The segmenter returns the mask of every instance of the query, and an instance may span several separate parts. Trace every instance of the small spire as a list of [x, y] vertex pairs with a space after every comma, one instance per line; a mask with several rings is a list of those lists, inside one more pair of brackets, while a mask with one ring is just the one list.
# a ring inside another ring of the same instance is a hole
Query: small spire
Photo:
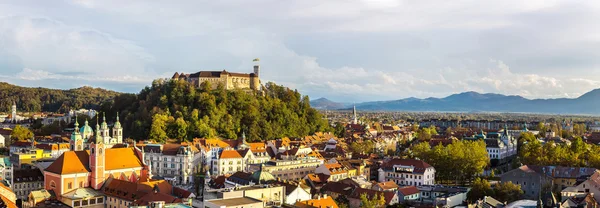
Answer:
[[116, 116], [116, 121], [119, 122], [119, 113], [117, 111]]
[[104, 111], [103, 113], [103, 123], [105, 123], [106, 122], [105, 113]]
[[75, 121], [75, 132], [79, 132], [79, 127], [78, 129], [79, 125], [77, 118], [78, 118], [77, 115], [76, 113], [76, 115], [75, 118], [76, 116]]

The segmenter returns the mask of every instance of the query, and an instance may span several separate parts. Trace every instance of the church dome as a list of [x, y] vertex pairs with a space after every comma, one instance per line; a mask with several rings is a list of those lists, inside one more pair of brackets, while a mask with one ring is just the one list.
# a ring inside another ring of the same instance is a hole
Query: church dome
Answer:
[[86, 119], [84, 126], [80, 128], [80, 133], [85, 134], [93, 134], [93, 129], [88, 125], [88, 121]]
[[263, 170], [264, 165], [261, 165], [261, 169], [260, 170], [253, 173], [250, 178], [251, 180], [252, 181], [259, 184], [266, 184], [272, 182], [276, 180], [274, 176], [270, 173], [266, 171]]

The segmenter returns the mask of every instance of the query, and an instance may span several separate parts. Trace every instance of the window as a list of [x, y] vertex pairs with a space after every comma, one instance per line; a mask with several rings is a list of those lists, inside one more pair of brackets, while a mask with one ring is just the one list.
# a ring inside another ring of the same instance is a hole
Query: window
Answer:
[[68, 189], [72, 189], [72, 183], [70, 181], [68, 184]]
[[79, 187], [83, 187], [83, 182], [82, 180], [79, 184]]
[[80, 201], [74, 201], [74, 207], [80, 206]]
[[97, 203], [100, 204], [104, 202], [103, 199], [104, 198], [97, 198]]
[[82, 206], [87, 206], [88, 205], [88, 201], [86, 200], [82, 200]]
[[91, 205], [96, 204], [96, 199], [90, 199], [89, 201], [89, 205], [90, 203]]

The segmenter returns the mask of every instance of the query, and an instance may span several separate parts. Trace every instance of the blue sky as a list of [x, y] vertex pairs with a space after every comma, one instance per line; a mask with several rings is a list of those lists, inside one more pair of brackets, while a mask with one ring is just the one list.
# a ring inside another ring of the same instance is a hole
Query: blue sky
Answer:
[[137, 92], [156, 78], [169, 77], [176, 71], [189, 73], [201, 70], [222, 70], [248, 72], [252, 71], [252, 58], [261, 58], [261, 79], [295, 88], [314, 99], [321, 97], [348, 102], [397, 99], [409, 97], [442, 97], [453, 93], [472, 91], [520, 95], [530, 98], [576, 97], [600, 86], [600, 21], [600, 3], [596, 1], [510, 0], [496, 1], [460, 0], [455, 1], [353, 0], [312, 0], [292, 1], [270, 0], [237, 0], [215, 1], [181, 0], [176, 3], [161, 1], [74, 0], [58, 1], [0, 0], [0, 80], [19, 85], [58, 88], [73, 88], [85, 85], [127, 92]]

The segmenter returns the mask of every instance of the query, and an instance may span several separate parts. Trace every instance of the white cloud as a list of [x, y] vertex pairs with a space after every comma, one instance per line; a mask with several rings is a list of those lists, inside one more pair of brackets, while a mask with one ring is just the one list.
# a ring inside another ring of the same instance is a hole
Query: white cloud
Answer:
[[75, 0], [53, 4], [53, 10], [46, 9], [46, 5], [26, 1], [0, 6], [0, 13], [12, 16], [0, 17], [0, 66], [11, 70], [0, 70], [0, 78], [5, 80], [7, 73], [25, 81], [72, 80], [84, 80], [90, 82], [114, 82], [116, 88], [130, 80], [140, 86], [153, 78], [164, 77], [176, 71], [190, 72], [200, 70], [225, 69], [244, 72], [251, 71], [251, 59], [261, 57], [261, 78], [296, 88], [314, 97], [321, 96], [347, 101], [394, 99], [406, 97], [438, 97], [469, 90], [521, 95], [532, 98], [574, 97], [600, 86], [600, 35], [600, 25], [593, 20], [600, 18], [599, 2], [545, 1], [484, 1], [462, 0], [455, 1], [351, 0], [312, 0], [285, 2], [277, 0], [235, 1], [183, 1], [176, 3], [139, 0], [124, 1], [106, 0]]

